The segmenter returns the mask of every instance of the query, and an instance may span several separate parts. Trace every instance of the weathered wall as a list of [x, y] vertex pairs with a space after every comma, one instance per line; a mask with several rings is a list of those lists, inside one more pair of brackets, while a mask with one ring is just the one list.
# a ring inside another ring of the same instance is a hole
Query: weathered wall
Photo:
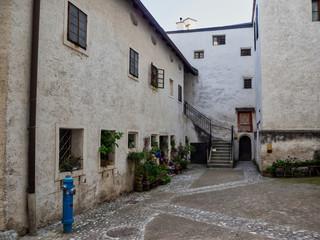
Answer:
[[[299, 161], [312, 160], [313, 158], [314, 152], [320, 150], [320, 131], [285, 131], [281, 132], [275, 131], [269, 131], [268, 130], [260, 132], [261, 144], [261, 168], [264, 169], [269, 166], [277, 160], [287, 160], [288, 156], [292, 157], [296, 157]], [[272, 152], [270, 153], [267, 152], [267, 145], [272, 142]]]
[[[319, 82], [320, 76], [320, 55], [315, 53], [319, 51], [320, 26], [319, 22], [312, 22], [312, 14], [311, 1], [296, 0], [288, 2], [283, 0], [279, 1], [274, 0], [270, 1], [261, 0], [257, 1], [260, 17], [258, 49], [256, 57], [256, 76], [260, 76], [257, 72], [261, 72], [261, 80], [257, 89], [258, 99], [257, 106], [261, 111], [257, 121], [260, 121], [261, 136], [259, 151], [261, 151], [261, 163], [260, 163], [263, 168], [269, 165], [277, 159], [285, 160], [289, 154], [292, 157], [297, 157], [301, 160], [310, 159], [314, 151], [320, 145], [318, 136], [308, 137], [310, 132], [319, 130], [320, 126], [320, 113], [319, 109], [320, 99], [320, 86]], [[273, 131], [280, 136], [285, 135], [290, 133], [290, 138], [283, 137], [280, 142], [277, 138], [264, 138], [265, 131]], [[268, 154], [265, 150], [268, 143], [273, 145], [273, 154]], [[306, 137], [295, 134], [296, 130], [304, 133]]]
[[261, 16], [261, 42], [262, 50], [261, 54], [262, 76], [263, 125], [263, 129], [267, 130], [272, 129], [292, 130], [307, 129], [311, 130], [320, 128], [320, 113], [319, 109], [320, 99], [320, 86], [319, 82], [320, 76], [320, 55], [315, 53], [319, 51], [320, 27], [319, 22], [312, 22], [311, 13], [312, 15], [311, 1], [297, 0], [290, 1], [280, 0], [275, 0], [267, 1], [265, 0], [260, 2]]
[[9, 70], [7, 90], [7, 104], [5, 157], [6, 157], [5, 168], [5, 222], [6, 228], [15, 229], [21, 233], [25, 233], [28, 228], [26, 211], [27, 207], [26, 202], [26, 192], [27, 146], [27, 131], [28, 113], [27, 115], [28, 103], [29, 75], [30, 63], [32, 4], [32, 0], [24, 1], [15, 0], [6, 2], [11, 2], [11, 12], [10, 30], [9, 51]]
[[[90, 208], [101, 202], [112, 198], [125, 191], [131, 191], [133, 186], [133, 177], [126, 159], [128, 152], [128, 131], [138, 132], [138, 150], [143, 150], [144, 139], [152, 134], [165, 135], [175, 135], [177, 144], [184, 143], [186, 120], [183, 116], [183, 105], [178, 100], [178, 84], [183, 85], [184, 72], [182, 63], [166, 45], [161, 38], [126, 0], [95, 0], [94, 3], [82, 0], [70, 0], [88, 15], [88, 51], [79, 51], [65, 40], [64, 30], [67, 1], [48, 0], [41, 3], [38, 86], [37, 115], [36, 170], [36, 194], [38, 223], [41, 227], [62, 217], [62, 193], [60, 189], [61, 180], [65, 175], [58, 171], [59, 127], [76, 128], [83, 128], [83, 169], [73, 173], [77, 190], [74, 206], [75, 214]], [[7, 208], [8, 226], [22, 233], [27, 226], [26, 212], [27, 140], [27, 104], [30, 56], [31, 14], [32, 1], [23, 1], [15, 0], [13, 5], [12, 26], [12, 44], [9, 81], [8, 112], [8, 120], [7, 159], [11, 192], [7, 196], [11, 206]], [[99, 161], [100, 129], [116, 130], [125, 133], [124, 137], [118, 142], [119, 146], [116, 150], [115, 166], [107, 169], [100, 168]], [[165, 88], [155, 92], [150, 88], [151, 62], [157, 67], [165, 69]], [[128, 73], [130, 47], [139, 53], [139, 80], [134, 80]], [[130, 19], [130, 13], [135, 13], [139, 26], [134, 26]], [[169, 78], [174, 80], [174, 95], [170, 96]], [[151, 36], [155, 37], [157, 44], [152, 43]]]
[[[246, 28], [209, 31], [202, 31], [190, 32], [186, 31], [175, 33], [169, 33], [170, 37], [192, 65], [199, 70], [199, 75], [197, 78], [187, 75], [185, 83], [185, 98], [190, 104], [202, 113], [212, 119], [212, 123], [218, 125], [231, 128], [232, 124], [234, 127], [234, 131], [238, 133], [237, 124], [237, 115], [236, 108], [255, 108], [255, 89], [254, 66], [254, 56], [241, 57], [240, 52], [241, 48], [251, 48], [252, 55], [254, 51], [253, 46], [253, 28]], [[212, 128], [214, 137], [222, 138], [229, 141], [231, 136], [230, 131], [219, 128]], [[226, 35], [226, 45], [212, 46], [212, 35]], [[244, 89], [243, 80], [245, 77], [252, 78], [252, 89]], [[192, 142], [202, 141], [198, 135], [191, 132], [193, 128], [189, 128], [188, 133], [192, 138]], [[204, 50], [204, 58], [200, 59], [194, 59], [194, 51]], [[236, 159], [238, 159], [238, 141], [243, 133], [239, 133], [239, 138], [235, 141]], [[252, 147], [252, 156], [254, 159], [254, 147]], [[253, 132], [248, 135], [253, 140]], [[257, 124], [253, 123], [254, 129]]]
[[[240, 48], [253, 48], [253, 43], [252, 38], [253, 32], [252, 28], [241, 28], [228, 30], [191, 32], [185, 31], [181, 33], [173, 33], [169, 35], [192, 65], [199, 70], [199, 76], [196, 82], [188, 83], [185, 92], [187, 101], [197, 109], [212, 119], [214, 123], [226, 126], [236, 125], [236, 119], [235, 108], [248, 107], [254, 107], [254, 97], [255, 99], [254, 89], [243, 89], [243, 77], [254, 77], [254, 56], [240, 57]], [[212, 46], [212, 35], [223, 35], [226, 34], [226, 45]], [[204, 59], [194, 59], [194, 51], [204, 50]]]
[[11, 9], [11, 1], [0, 0], [0, 6], [1, 4], [0, 13], [0, 20], [1, 24], [0, 27], [0, 31], [2, 34], [0, 40], [0, 93], [1, 91], [0, 98], [0, 167], [1, 165], [0, 172], [0, 231], [5, 229], [5, 211], [4, 207], [5, 203], [5, 195], [4, 191], [5, 177], [6, 153], [5, 155], [6, 135], [6, 129], [7, 95], [8, 84], [9, 68], [10, 45], [10, 41]]

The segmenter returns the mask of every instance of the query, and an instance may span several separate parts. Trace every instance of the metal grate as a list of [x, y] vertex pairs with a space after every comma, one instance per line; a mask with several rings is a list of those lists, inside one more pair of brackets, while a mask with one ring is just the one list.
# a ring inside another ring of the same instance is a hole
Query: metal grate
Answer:
[[251, 89], [252, 87], [252, 79], [244, 79], [244, 89]]
[[62, 162], [69, 158], [71, 154], [71, 150], [72, 142], [71, 143], [72, 135], [72, 130], [70, 129], [60, 129], [59, 132], [59, 162]]

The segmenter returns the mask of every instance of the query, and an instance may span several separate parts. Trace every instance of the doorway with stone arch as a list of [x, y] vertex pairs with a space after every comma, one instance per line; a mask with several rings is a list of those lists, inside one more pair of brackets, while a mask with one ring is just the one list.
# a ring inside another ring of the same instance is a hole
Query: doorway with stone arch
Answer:
[[250, 161], [252, 160], [252, 156], [251, 141], [250, 137], [246, 136], [242, 136], [240, 139], [239, 144], [239, 161]]

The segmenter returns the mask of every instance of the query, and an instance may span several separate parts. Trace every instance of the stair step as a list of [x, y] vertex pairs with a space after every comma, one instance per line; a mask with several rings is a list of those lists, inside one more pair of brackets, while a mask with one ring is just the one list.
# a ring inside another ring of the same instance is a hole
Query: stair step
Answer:
[[219, 164], [213, 163], [215, 164], [209, 163], [208, 162], [207, 167], [212, 168], [232, 168], [231, 164], [230, 163], [228, 164]]
[[219, 163], [224, 164], [230, 164], [230, 159], [228, 160], [211, 160], [207, 162], [209, 163], [214, 164], [218, 163], [216, 164], [221, 164]]

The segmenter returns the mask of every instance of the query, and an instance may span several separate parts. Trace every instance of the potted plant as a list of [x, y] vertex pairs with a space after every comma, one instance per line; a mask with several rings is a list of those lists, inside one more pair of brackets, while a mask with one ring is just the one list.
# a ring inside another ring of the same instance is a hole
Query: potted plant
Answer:
[[112, 161], [110, 154], [114, 154], [114, 146], [119, 147], [116, 141], [121, 139], [124, 133], [114, 131], [106, 130], [101, 132], [101, 145], [99, 149], [101, 161], [101, 166], [103, 166], [104, 167], [113, 163], [113, 159]]
[[71, 153], [70, 155], [59, 162], [59, 171], [62, 172], [70, 172], [75, 171], [81, 169], [81, 157], [74, 157]]

